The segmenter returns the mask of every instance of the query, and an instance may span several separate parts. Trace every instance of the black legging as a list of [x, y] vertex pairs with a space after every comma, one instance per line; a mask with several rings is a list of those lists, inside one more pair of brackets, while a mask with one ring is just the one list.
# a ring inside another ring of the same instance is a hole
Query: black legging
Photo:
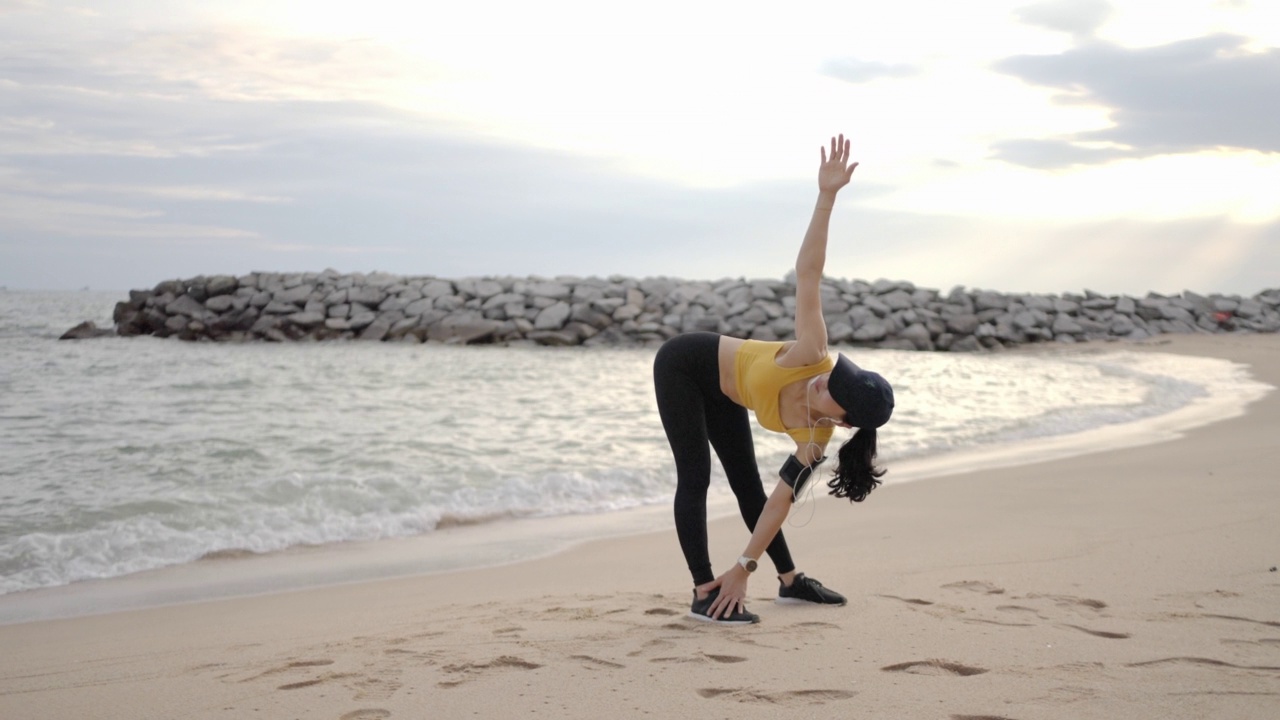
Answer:
[[[695, 586], [714, 581], [708, 550], [706, 506], [711, 471], [708, 443], [716, 450], [747, 527], [753, 531], [767, 500], [756, 461], [748, 410], [728, 398], [720, 389], [718, 353], [720, 335], [703, 332], [680, 335], [666, 342], [657, 353], [654, 365], [654, 378], [659, 413], [675, 459], [677, 474], [674, 511], [677, 534]], [[784, 536], [779, 531], [766, 550], [780, 575], [795, 570]]]

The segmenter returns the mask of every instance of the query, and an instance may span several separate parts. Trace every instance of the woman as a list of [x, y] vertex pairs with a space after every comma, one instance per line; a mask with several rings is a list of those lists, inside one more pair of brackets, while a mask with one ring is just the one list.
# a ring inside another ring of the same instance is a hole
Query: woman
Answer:
[[[763, 342], [705, 333], [684, 334], [667, 341], [656, 355], [654, 371], [658, 408], [677, 466], [675, 517], [678, 537], [695, 585], [690, 617], [704, 621], [735, 625], [759, 622], [744, 606], [748, 579], [765, 551], [779, 572], [779, 601], [843, 605], [846, 598], [796, 571], [780, 528], [813, 469], [823, 461], [834, 426], [859, 428], [839, 450], [834, 476], [828, 483], [833, 495], [861, 502], [878, 483], [884, 471], [874, 466], [877, 428], [888, 420], [893, 408], [893, 391], [881, 375], [860, 369], [842, 355], [836, 360], [829, 355], [820, 293], [830, 216], [838, 191], [848, 183], [858, 163], [849, 163], [850, 144], [842, 136], [831, 140], [830, 155], [822, 148], [817, 204], [797, 258], [795, 340], [790, 342]], [[706, 500], [710, 477], [709, 445], [716, 450], [751, 536], [737, 563], [717, 578], [712, 573], [707, 544]], [[763, 428], [788, 434], [797, 445], [772, 493], [766, 497], [754, 454], [748, 409], [752, 409]]]

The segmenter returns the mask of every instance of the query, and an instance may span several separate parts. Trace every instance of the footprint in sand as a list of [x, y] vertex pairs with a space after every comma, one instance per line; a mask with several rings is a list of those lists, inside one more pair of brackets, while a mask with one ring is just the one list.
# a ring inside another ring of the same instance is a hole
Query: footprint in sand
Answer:
[[649, 662], [660, 663], [686, 663], [701, 662], [704, 658], [718, 663], [727, 664], [732, 664], [744, 662], [748, 659], [744, 657], [703, 653], [699, 656], [672, 656], [653, 658]]
[[1262, 638], [1255, 640], [1233, 639], [1223, 639], [1219, 641], [1223, 644], [1230, 645], [1253, 645], [1266, 647], [1267, 646], [1280, 646], [1280, 639], [1274, 638]]
[[880, 668], [884, 671], [893, 672], [903, 672], [920, 675], [942, 675], [971, 676], [985, 673], [989, 670], [942, 660], [933, 659], [931, 660], [906, 662]]
[[1075, 625], [1067, 624], [1061, 626], [1081, 631], [1094, 636], [1109, 639], [1127, 639], [1132, 636], [1128, 633], [1113, 632], [1094, 630]]
[[748, 659], [744, 657], [725, 655], [720, 655], [704, 653], [705, 657], [719, 663], [732, 664], [744, 662]]
[[649, 615], [654, 615], [669, 616], [680, 615], [679, 611], [666, 608], [653, 608], [646, 610], [644, 614]]
[[1039, 619], [1046, 619], [1036, 609], [1024, 606], [1016, 605], [1001, 605], [996, 607], [997, 611], [1032, 615]]
[[1008, 627], [1032, 627], [1034, 623], [1008, 622], [978, 618], [961, 618], [961, 621], [972, 624], [987, 624]]
[[284, 673], [297, 669], [319, 667], [332, 665], [334, 661], [325, 659], [323, 660], [305, 660], [293, 661], [281, 666], [273, 667], [263, 671], [253, 676], [239, 680], [240, 683], [249, 682], [273, 675]]
[[391, 712], [387, 710], [378, 708], [372, 708], [368, 709], [361, 709], [346, 713], [340, 716], [339, 720], [385, 720], [391, 717]]
[[1064, 595], [1043, 595], [1034, 593], [1024, 596], [1029, 599], [1046, 599], [1051, 600], [1060, 607], [1075, 608], [1083, 608], [1096, 611], [1104, 609], [1109, 606], [1106, 603], [1100, 600]]
[[355, 676], [355, 673], [330, 673], [320, 677], [302, 681], [284, 684], [277, 687], [277, 690], [295, 690], [314, 686], [335, 680], [339, 680]]
[[940, 586], [944, 589], [955, 589], [984, 594], [1005, 594], [1004, 589], [986, 582], [980, 581], [961, 581]]
[[1262, 666], [1240, 665], [1210, 658], [1192, 657], [1172, 657], [1155, 660], [1127, 664], [1126, 667], [1150, 667], [1168, 664], [1185, 664], [1247, 670], [1280, 671], [1280, 666]]
[[439, 681], [438, 686], [446, 688], [456, 687], [473, 678], [491, 671], [512, 669], [525, 670], [531, 670], [541, 668], [540, 664], [525, 660], [519, 657], [504, 655], [486, 663], [469, 663], [450, 665], [441, 668], [444, 672], [457, 676], [454, 680]]
[[586, 655], [571, 655], [570, 658], [582, 661], [591, 665], [615, 669], [620, 669], [625, 667], [625, 665], [606, 660], [601, 659]]
[[889, 599], [897, 600], [908, 604], [924, 606], [929, 606], [935, 604], [931, 601], [917, 598], [908, 598], [891, 595], [878, 595], [879, 597], [883, 597]]
[[704, 688], [696, 691], [699, 696], [709, 699], [719, 698], [745, 703], [757, 703], [771, 705], [817, 705], [836, 700], [844, 700], [852, 698], [856, 693], [849, 691], [830, 689], [818, 689], [777, 692], [762, 692], [743, 689], [727, 688]]
[[1242, 622], [1274, 627], [1280, 627], [1280, 622], [1257, 620], [1245, 617], [1226, 615], [1202, 613], [1201, 617]]

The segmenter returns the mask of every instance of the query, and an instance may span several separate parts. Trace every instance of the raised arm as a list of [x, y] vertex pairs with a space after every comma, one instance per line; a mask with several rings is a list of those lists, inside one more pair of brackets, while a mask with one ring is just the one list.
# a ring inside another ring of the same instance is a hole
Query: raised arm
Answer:
[[842, 135], [831, 138], [830, 153], [825, 147], [821, 151], [821, 161], [818, 177], [819, 192], [816, 204], [796, 261], [796, 311], [795, 326], [796, 342], [779, 362], [791, 366], [808, 365], [820, 360], [827, 355], [827, 339], [826, 324], [823, 316], [820, 288], [824, 270], [830, 217], [839, 190], [849, 183], [858, 163], [850, 163], [850, 142]]

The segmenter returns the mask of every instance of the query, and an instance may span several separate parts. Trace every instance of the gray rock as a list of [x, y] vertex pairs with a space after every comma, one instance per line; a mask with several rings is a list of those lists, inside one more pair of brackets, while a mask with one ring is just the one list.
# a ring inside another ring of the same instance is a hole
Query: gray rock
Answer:
[[454, 284], [450, 281], [437, 279], [432, 279], [423, 284], [420, 290], [424, 298], [436, 298], [454, 295], [456, 291]]
[[1012, 323], [1015, 328], [1025, 333], [1040, 327], [1044, 327], [1048, 326], [1049, 322], [1047, 314], [1041, 311], [1035, 310], [1028, 310], [1017, 313], [1012, 319]]
[[536, 330], [558, 330], [564, 326], [571, 312], [571, 306], [564, 302], [557, 302], [547, 307], [537, 314], [534, 320], [534, 326]]
[[934, 348], [930, 333], [923, 324], [917, 323], [908, 326], [899, 333], [898, 337], [908, 341], [912, 345], [913, 349], [920, 350], [930, 351]]
[[378, 317], [357, 334], [357, 339], [364, 341], [382, 341], [387, 335], [393, 323], [382, 317]]
[[1234, 311], [1237, 316], [1248, 319], [1254, 319], [1260, 317], [1264, 308], [1261, 303], [1255, 300], [1243, 300]]
[[870, 321], [858, 327], [854, 328], [853, 340], [857, 342], [871, 342], [883, 340], [887, 334], [887, 330], [884, 324], [879, 321]]
[[314, 290], [314, 286], [309, 284], [298, 284], [273, 294], [273, 300], [277, 302], [293, 304], [305, 303], [309, 299]]
[[525, 292], [530, 296], [551, 298], [557, 300], [569, 300], [574, 290], [568, 286], [560, 283], [550, 282], [535, 282], [528, 285]]
[[1002, 310], [1009, 306], [1009, 299], [1005, 296], [990, 292], [984, 292], [977, 293], [977, 295], [974, 299], [974, 307], [978, 312], [995, 309]]
[[368, 310], [357, 312], [353, 311], [348, 319], [350, 329], [355, 330], [361, 330], [374, 323], [377, 319], [377, 314]]
[[1067, 314], [1058, 314], [1052, 322], [1051, 329], [1055, 337], [1065, 334], [1076, 334], [1084, 332], [1084, 328]]
[[273, 314], [286, 315], [301, 312], [301, 308], [296, 305], [279, 301], [274, 299], [264, 308], [262, 308], [262, 312], [266, 314]]
[[1055, 311], [1054, 303], [1054, 299], [1044, 296], [1032, 295], [1022, 297], [1022, 302], [1025, 307], [1030, 310], [1037, 310], [1046, 313]]
[[202, 319], [210, 314], [204, 305], [189, 295], [182, 295], [166, 305], [163, 310], [171, 316], [180, 314], [193, 319]]
[[1166, 320], [1176, 321], [1190, 325], [1194, 324], [1195, 319], [1191, 312], [1186, 309], [1170, 303], [1158, 307], [1160, 313], [1159, 317]]
[[206, 284], [206, 292], [209, 298], [217, 297], [233, 293], [239, 288], [239, 282], [235, 277], [227, 275], [218, 275], [210, 278]]
[[902, 290], [896, 290], [882, 295], [878, 299], [891, 310], [889, 311], [905, 310], [914, 306], [913, 298], [911, 294]]
[[842, 321], [837, 321], [828, 326], [827, 330], [829, 343], [836, 344], [845, 343], [853, 339], [854, 333], [853, 327], [849, 323]]
[[[483, 279], [475, 282], [470, 288], [470, 294], [482, 301], [499, 294], [504, 291], [502, 284], [493, 280]], [[462, 289], [461, 282], [458, 289]]]
[[182, 315], [171, 315], [165, 322], [164, 327], [170, 334], [177, 333], [185, 330], [190, 321], [189, 317]]
[[862, 307], [872, 311], [877, 316], [883, 318], [889, 316], [893, 310], [889, 306], [877, 298], [869, 297], [862, 301]]
[[401, 296], [400, 295], [386, 297], [377, 307], [380, 312], [401, 311], [409, 305], [412, 301]]
[[236, 296], [228, 294], [220, 294], [209, 298], [205, 303], [205, 308], [214, 313], [224, 313], [231, 309], [235, 304]]
[[945, 321], [947, 330], [952, 333], [963, 336], [971, 335], [981, 323], [976, 315], [966, 313], [953, 315], [946, 317]]
[[347, 301], [352, 304], [358, 303], [371, 308], [379, 306], [387, 297], [386, 291], [382, 288], [365, 285], [357, 285], [348, 289], [348, 294]]
[[472, 344], [492, 341], [494, 335], [501, 325], [500, 322], [472, 316], [450, 316], [428, 328], [428, 339], [439, 342], [454, 344]]
[[490, 310], [514, 303], [519, 303], [522, 307], [525, 302], [525, 295], [518, 293], [500, 293], [490, 297], [482, 303], [481, 308], [484, 310]]
[[74, 340], [89, 339], [116, 335], [116, 331], [111, 329], [102, 328], [98, 328], [94, 322], [90, 321], [86, 321], [76, 325], [65, 332], [59, 337], [59, 340]]
[[555, 346], [575, 346], [580, 344], [582, 338], [576, 333], [568, 330], [535, 330], [528, 333], [528, 338], [540, 345]]
[[323, 324], [326, 318], [325, 315], [319, 312], [312, 312], [304, 311], [285, 316], [285, 320], [294, 325], [308, 329]]

